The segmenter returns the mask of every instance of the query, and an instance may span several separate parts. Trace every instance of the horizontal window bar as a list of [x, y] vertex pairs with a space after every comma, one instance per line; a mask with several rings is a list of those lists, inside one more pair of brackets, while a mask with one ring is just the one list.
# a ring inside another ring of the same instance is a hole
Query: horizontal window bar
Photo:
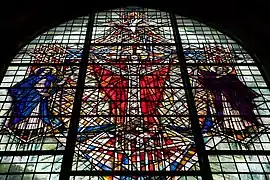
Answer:
[[70, 175], [75, 176], [101, 176], [99, 175], [106, 176], [133, 176], [131, 175], [138, 176], [184, 176], [198, 176], [201, 174], [200, 171], [72, 171], [70, 174]]
[[65, 151], [63, 150], [37, 150], [33, 151], [0, 151], [0, 156], [21, 156], [38, 155], [64, 155]]

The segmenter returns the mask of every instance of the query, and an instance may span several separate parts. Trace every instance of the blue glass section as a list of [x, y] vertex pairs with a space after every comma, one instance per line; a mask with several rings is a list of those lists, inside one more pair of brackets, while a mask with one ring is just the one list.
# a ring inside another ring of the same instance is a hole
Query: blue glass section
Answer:
[[97, 147], [90, 145], [89, 148], [91, 150], [95, 149]]
[[185, 50], [184, 51], [184, 56], [188, 58], [189, 57], [193, 57], [191, 58], [197, 60], [201, 60], [205, 59], [205, 56], [203, 56], [204, 52], [204, 50], [192, 49], [187, 49]]
[[[12, 111], [12, 120], [9, 122], [8, 127], [10, 127], [22, 121], [26, 118], [30, 116], [33, 110], [40, 104], [39, 113], [40, 111], [40, 118], [45, 124], [57, 126], [61, 125], [61, 122], [54, 118], [52, 118], [50, 111], [49, 113], [48, 104], [48, 97], [44, 96], [42, 96], [38, 90], [35, 87], [36, 84], [43, 79], [47, 79], [46, 80], [44, 84], [45, 88], [50, 88], [51, 84], [51, 83], [55, 83], [57, 81], [56, 76], [53, 75], [49, 72], [44, 74], [40, 74], [46, 69], [41, 68], [34, 74], [29, 76], [25, 79], [18, 83], [14, 86], [8, 89], [8, 94], [12, 97], [14, 104], [13, 102]], [[48, 93], [50, 95], [56, 91], [50, 91], [49, 93], [48, 89], [44, 89], [44, 93]]]
[[177, 161], [173, 161], [170, 165], [170, 169], [171, 171], [175, 171], [177, 168], [179, 164]]
[[87, 128], [83, 127], [79, 127], [78, 130], [78, 132], [83, 133], [96, 131], [100, 130], [98, 131], [107, 131], [114, 128], [116, 126], [113, 124], [104, 124], [106, 125], [91, 126], [85, 127]]
[[129, 160], [128, 161], [128, 157], [124, 157], [123, 160], [123, 164], [128, 164]]
[[96, 165], [104, 170], [108, 171], [112, 171], [112, 169], [105, 165], [101, 163], [99, 163]]

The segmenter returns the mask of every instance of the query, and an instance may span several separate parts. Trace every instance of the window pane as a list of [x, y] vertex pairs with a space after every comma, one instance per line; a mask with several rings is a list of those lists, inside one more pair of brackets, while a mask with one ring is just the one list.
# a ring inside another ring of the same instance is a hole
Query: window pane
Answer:
[[95, 17], [93, 32], [93, 43], [173, 43], [174, 41], [170, 20], [169, 13], [145, 9], [141, 8], [140, 10], [128, 9], [120, 9], [103, 12], [97, 13]]
[[[269, 90], [258, 68], [250, 55], [248, 55], [242, 47], [228, 37], [217, 31], [193, 20], [178, 16], [177, 18], [184, 51], [184, 55], [187, 61], [188, 71], [198, 115], [206, 147], [207, 153], [216, 155], [209, 155], [210, 164], [214, 179], [251, 179], [255, 177], [266, 179], [268, 175], [260, 175], [260, 173], [269, 173], [270, 169], [268, 165], [269, 160], [265, 155], [264, 160], [268, 163], [263, 163], [259, 161], [254, 162], [258, 157], [256, 150], [270, 150], [269, 125]], [[250, 151], [254, 151], [253, 155], [244, 155]], [[252, 176], [248, 173], [254, 173]], [[244, 154], [239, 156], [236, 154]]]
[[0, 126], [1, 130], [0, 135], [1, 166], [0, 168], [1, 174], [0, 179], [58, 179], [59, 174], [66, 144], [66, 138], [72, 113], [75, 90], [77, 83], [78, 76], [83, 44], [85, 39], [87, 18], [83, 17], [65, 23], [44, 33], [25, 46], [15, 57], [8, 68], [0, 86]]
[[[150, 17], [155, 19], [163, 13], [153, 11], [149, 12], [129, 11], [121, 11], [124, 18], [119, 15], [114, 19], [110, 19], [111, 26], [107, 26], [109, 35], [96, 37], [91, 40], [102, 44], [90, 47], [90, 54], [85, 87], [82, 102], [82, 107], [76, 146], [77, 153], [74, 157], [74, 163], [73, 170], [96, 171], [176, 171], [191, 171], [199, 170], [195, 145], [188, 113], [185, 91], [182, 84], [181, 74], [175, 46], [157, 44], [172, 42], [160, 30], [164, 29], [161, 25], [152, 23]], [[112, 17], [112, 13], [119, 13], [115, 11], [103, 12], [102, 16]], [[142, 31], [137, 29], [139, 25], [133, 28], [134, 23], [141, 23], [145, 26]], [[148, 43], [143, 45], [138, 44], [124, 45], [128, 43]], [[121, 45], [110, 45], [115, 42], [121, 42]], [[126, 24], [124, 28], [116, 23]], [[98, 29], [100, 24], [96, 23]], [[98, 18], [101, 14], [96, 14]]]
[[[212, 173], [214, 180], [227, 179], [269, 179], [270, 169], [268, 156], [264, 150], [270, 150], [269, 123], [270, 92], [262, 75], [254, 60], [238, 43], [222, 33], [197, 21], [184, 17], [176, 16], [179, 31], [188, 72], [192, 89], [185, 89], [180, 66], [182, 58], [178, 58], [177, 46], [169, 13], [151, 9], [136, 7], [126, 7], [95, 13], [94, 24], [88, 26], [88, 17], [82, 17], [69, 21], [47, 31], [36, 38], [18, 52], [7, 69], [0, 86], [0, 179], [59, 179], [59, 173], [65, 171], [61, 163], [64, 157], [73, 157], [70, 179], [82, 180], [95, 179], [109, 180], [120, 179], [152, 179], [199, 180], [204, 173]], [[73, 142], [74, 139], [67, 139], [72, 117], [74, 102], [81, 104], [78, 117], [72, 118], [80, 126], [75, 131], [75, 154], [66, 153], [66, 142]], [[189, 103], [195, 103], [201, 131], [196, 131], [191, 125]], [[211, 172], [202, 172], [199, 166], [199, 150], [208, 155]], [[89, 58], [82, 57], [87, 28], [93, 28], [90, 47], [84, 49], [89, 51]], [[85, 83], [77, 84], [82, 60], [87, 61]], [[202, 133], [206, 151], [195, 143], [194, 133]], [[75, 98], [77, 88], [83, 89], [82, 98]], [[194, 99], [187, 99], [186, 94], [189, 90], [193, 92]], [[125, 172], [135, 173], [139, 171], [144, 174], [133, 176]]]

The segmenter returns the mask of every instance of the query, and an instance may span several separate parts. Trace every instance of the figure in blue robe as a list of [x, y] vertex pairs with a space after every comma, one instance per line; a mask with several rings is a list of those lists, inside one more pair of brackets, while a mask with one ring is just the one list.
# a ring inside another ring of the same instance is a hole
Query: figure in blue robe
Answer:
[[57, 81], [57, 77], [53, 73], [53, 68], [40, 68], [35, 71], [35, 73], [30, 75], [25, 79], [18, 83], [14, 86], [8, 89], [8, 94], [13, 98], [13, 103], [11, 111], [11, 118], [6, 126], [10, 129], [14, 129], [15, 125], [25, 120], [30, 117], [33, 111], [39, 106], [38, 118], [45, 124], [51, 126], [55, 128], [60, 127], [65, 127], [57, 118], [53, 117], [48, 107], [48, 101], [50, 96], [56, 92], [56, 87], [52, 87], [52, 84], [55, 84]]

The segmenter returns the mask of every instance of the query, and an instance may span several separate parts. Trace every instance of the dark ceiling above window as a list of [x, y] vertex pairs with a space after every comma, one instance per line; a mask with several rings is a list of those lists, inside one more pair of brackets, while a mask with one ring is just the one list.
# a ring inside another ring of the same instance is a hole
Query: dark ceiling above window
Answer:
[[254, 2], [252, 4], [244, 3], [237, 3], [231, 0], [219, 2], [209, 1], [175, 1], [171, 0], [161, 1], [148, 1], [142, 0], [131, 2], [126, 1], [124, 2], [118, 0], [110, 1], [93, 1], [77, 0], [70, 3], [62, 1], [50, 0], [39, 2], [31, 0], [28, 1], [23, 1], [10, 3], [0, 6], [7, 11], [2, 16], [2, 24], [4, 32], [2, 42], [5, 46], [2, 52], [6, 52], [3, 59], [1, 59], [1, 64], [3, 64], [11, 60], [11, 59], [22, 46], [38, 35], [51, 27], [73, 18], [85, 15], [92, 10], [99, 11], [125, 6], [135, 5], [138, 6], [158, 9], [164, 11], [173, 12], [177, 14], [196, 19], [221, 31], [233, 38], [237, 38], [250, 53], [255, 53], [262, 62], [265, 67], [267, 72], [270, 72], [270, 65], [267, 69], [268, 59], [268, 52], [270, 48], [269, 42], [270, 38], [269, 34], [270, 30], [270, 12], [265, 8], [268, 6]]

